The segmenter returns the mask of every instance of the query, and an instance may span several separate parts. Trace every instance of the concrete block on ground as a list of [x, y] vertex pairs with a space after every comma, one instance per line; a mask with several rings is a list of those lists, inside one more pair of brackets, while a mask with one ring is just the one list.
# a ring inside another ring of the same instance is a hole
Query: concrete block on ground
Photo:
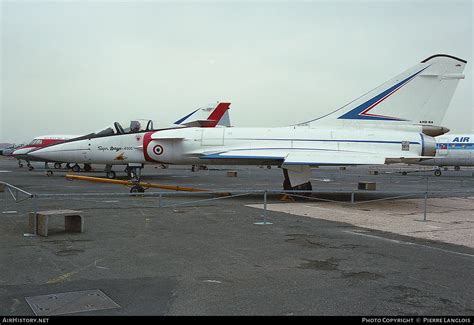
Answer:
[[[29, 212], [29, 217], [28, 224], [30, 233], [35, 233], [38, 235], [46, 237], [48, 236], [49, 220], [50, 217], [64, 217], [65, 223], [65, 230], [71, 232], [83, 232], [84, 227], [84, 223], [83, 216], [79, 213], [82, 211], [70, 210], [52, 210], [48, 211]], [[35, 227], [35, 214], [36, 216], [36, 230]]]

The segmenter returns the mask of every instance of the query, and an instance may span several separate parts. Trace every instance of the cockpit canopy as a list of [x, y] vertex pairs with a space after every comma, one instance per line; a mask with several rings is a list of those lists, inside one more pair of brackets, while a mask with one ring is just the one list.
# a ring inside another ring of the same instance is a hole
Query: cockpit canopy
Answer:
[[42, 143], [42, 139], [36, 139], [32, 140], [29, 144], [30, 146], [37, 145], [41, 145]]
[[153, 130], [153, 120], [142, 120], [138, 119], [136, 120], [132, 120], [126, 123], [115, 122], [111, 125], [92, 134], [93, 137], [99, 137], [115, 135], [120, 134], [126, 134], [139, 132], [144, 131], [149, 131]]

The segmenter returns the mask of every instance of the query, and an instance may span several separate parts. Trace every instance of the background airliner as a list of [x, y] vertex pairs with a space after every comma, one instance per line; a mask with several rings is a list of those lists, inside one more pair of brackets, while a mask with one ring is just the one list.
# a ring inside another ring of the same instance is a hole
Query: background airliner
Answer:
[[4, 143], [1, 143], [0, 146], [0, 155], [9, 156], [14, 150], [23, 146], [25, 145], [23, 144]]
[[[31, 165], [30, 160], [31, 156], [28, 156], [28, 153], [51, 145], [63, 142], [70, 139], [79, 137], [79, 135], [45, 135], [34, 138], [29, 144], [20, 147], [14, 150], [10, 155], [17, 159], [18, 159], [18, 164], [21, 169], [23, 167], [22, 160], [26, 161], [28, 169], [33, 171], [34, 167]], [[49, 161], [37, 158], [32, 161], [44, 161], [46, 166]], [[61, 164], [57, 162], [55, 164], [55, 168], [60, 168]]]
[[440, 167], [449, 166], [454, 166], [456, 170], [463, 166], [474, 166], [474, 134], [446, 134], [436, 138], [437, 144], [437, 150], [436, 155], [433, 159], [429, 159], [419, 163], [422, 165], [429, 165], [439, 167], [434, 170], [434, 174], [439, 177], [442, 173]]

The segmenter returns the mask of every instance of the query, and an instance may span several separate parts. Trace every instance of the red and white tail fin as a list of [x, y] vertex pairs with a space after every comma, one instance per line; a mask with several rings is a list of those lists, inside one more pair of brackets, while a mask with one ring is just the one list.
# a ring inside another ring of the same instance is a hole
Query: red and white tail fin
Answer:
[[226, 126], [230, 126], [230, 121], [228, 112], [231, 103], [223, 102], [216, 105], [200, 108], [173, 123], [178, 125], [190, 127], [207, 127]]

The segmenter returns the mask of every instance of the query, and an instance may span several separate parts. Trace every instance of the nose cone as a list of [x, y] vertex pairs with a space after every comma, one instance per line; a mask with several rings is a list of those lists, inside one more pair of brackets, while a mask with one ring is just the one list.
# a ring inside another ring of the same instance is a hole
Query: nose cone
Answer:
[[57, 146], [50, 146], [52, 147], [48, 147], [36, 150], [29, 152], [29, 156], [33, 157], [34, 158], [45, 160], [58, 161], [62, 161], [61, 157], [65, 154], [64, 153], [61, 149], [62, 148], [57, 148]]
[[74, 141], [76, 142], [71, 142], [52, 145], [41, 149], [30, 152], [29, 155], [36, 158], [49, 161], [62, 162], [83, 162], [84, 158], [84, 153], [86, 149], [81, 149], [84, 145], [83, 141]]
[[15, 150], [11, 153], [11, 157], [12, 156], [16, 158], [22, 158], [26, 157], [29, 153], [36, 149], [37, 148], [31, 147], [24, 147]]

